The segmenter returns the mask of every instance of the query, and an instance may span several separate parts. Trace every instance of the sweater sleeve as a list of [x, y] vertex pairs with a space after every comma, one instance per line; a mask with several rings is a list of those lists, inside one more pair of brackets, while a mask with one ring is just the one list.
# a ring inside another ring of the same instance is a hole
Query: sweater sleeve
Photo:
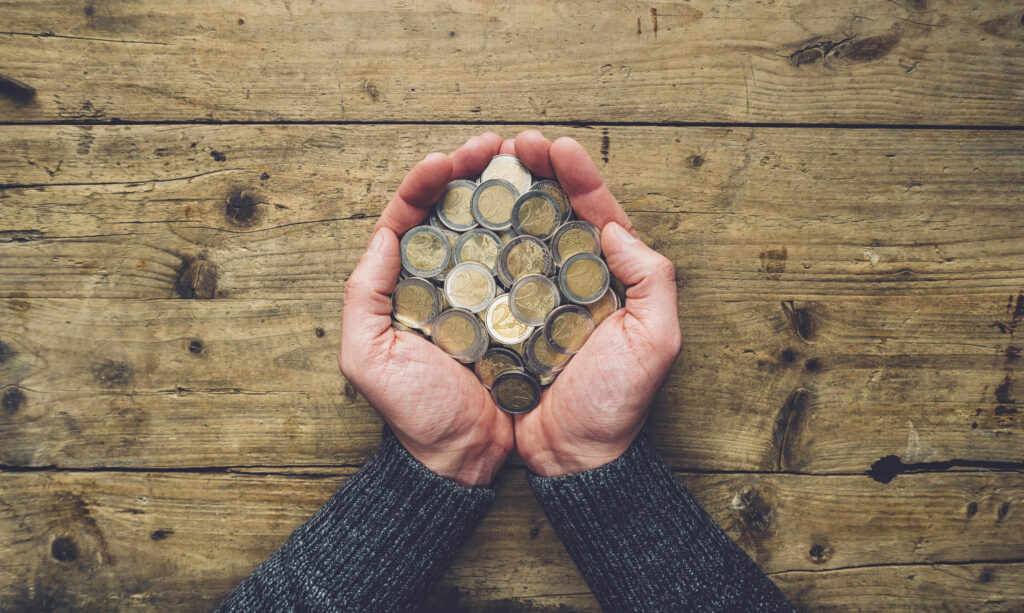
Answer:
[[334, 611], [387, 612], [415, 610], [420, 596], [434, 583], [480, 522], [496, 493], [494, 489], [466, 488], [434, 473], [413, 458], [387, 429], [381, 446], [372, 459], [344, 484], [313, 517], [293, 532], [288, 541], [236, 588], [219, 607], [218, 611]]
[[549, 479], [528, 473], [528, 481], [558, 535], [605, 611], [631, 611], [793, 611], [792, 606], [754, 562], [719, 528], [658, 455], [646, 437], [640, 435], [622, 457], [593, 470]]

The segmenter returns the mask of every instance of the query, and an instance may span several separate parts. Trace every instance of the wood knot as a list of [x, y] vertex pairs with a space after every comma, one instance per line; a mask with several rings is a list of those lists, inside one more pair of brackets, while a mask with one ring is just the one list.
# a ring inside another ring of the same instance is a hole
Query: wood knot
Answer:
[[95, 367], [93, 372], [95, 379], [99, 385], [105, 388], [122, 387], [130, 384], [134, 376], [132, 368], [127, 363], [110, 360], [105, 360]]
[[811, 561], [816, 564], [822, 564], [828, 561], [832, 557], [833, 551], [831, 547], [827, 544], [813, 544], [808, 551], [808, 555]]
[[4, 392], [1, 403], [4, 411], [10, 415], [17, 413], [21, 408], [26, 400], [24, 394], [18, 387], [11, 387]]
[[150, 538], [154, 541], [159, 541], [167, 539], [170, 536], [174, 534], [174, 530], [170, 529], [159, 529], [151, 533]]
[[195, 355], [198, 355], [202, 353], [204, 349], [204, 343], [199, 339], [194, 339], [189, 342], [188, 348], [189, 352]]
[[228, 195], [225, 201], [225, 214], [230, 223], [240, 226], [250, 226], [256, 223], [259, 203], [250, 191], [244, 190], [232, 190]]
[[53, 558], [61, 562], [72, 562], [79, 557], [79, 549], [75, 542], [70, 537], [62, 536], [55, 539], [51, 545], [51, 554]]
[[214, 264], [202, 258], [184, 258], [175, 287], [176, 294], [181, 298], [188, 299], [210, 299], [215, 296], [217, 283], [217, 270]]
[[814, 323], [809, 308], [803, 304], [791, 300], [781, 302], [782, 309], [793, 332], [797, 337], [806, 342], [809, 342], [814, 332]]
[[6, 363], [8, 361], [13, 358], [15, 354], [14, 350], [10, 348], [10, 346], [0, 340], [0, 364]]
[[733, 498], [731, 502], [731, 507], [737, 514], [745, 530], [751, 533], [762, 535], [768, 534], [774, 517], [774, 512], [771, 506], [759, 490], [748, 486], [741, 489]]

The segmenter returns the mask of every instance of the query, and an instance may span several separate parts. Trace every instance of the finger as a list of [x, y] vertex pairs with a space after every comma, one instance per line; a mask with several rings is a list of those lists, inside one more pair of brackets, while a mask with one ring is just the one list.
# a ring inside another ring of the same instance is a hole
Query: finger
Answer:
[[602, 249], [611, 272], [628, 287], [626, 305], [627, 311], [641, 321], [647, 329], [658, 330], [660, 334], [668, 334], [673, 330], [679, 334], [677, 291], [674, 268], [670, 260], [652, 249], [626, 231], [615, 222], [609, 222], [601, 233]]
[[346, 283], [342, 320], [342, 354], [363, 355], [366, 350], [373, 348], [387, 338], [386, 333], [392, 329], [390, 320], [391, 306], [390, 295], [398, 280], [401, 265], [398, 237], [386, 226], [375, 232], [365, 253]]
[[631, 235], [637, 236], [629, 219], [602, 179], [596, 165], [583, 147], [572, 138], [562, 137], [552, 143], [550, 149], [551, 164], [577, 215], [601, 229], [609, 222], [614, 222], [628, 231]]
[[551, 165], [550, 156], [551, 143], [538, 130], [527, 130], [516, 136], [514, 146], [518, 157], [531, 171], [533, 175], [545, 178], [555, 178], [555, 172]]
[[500, 148], [500, 154], [506, 154], [515, 155], [515, 141], [512, 139], [506, 139], [502, 144]]
[[448, 182], [452, 172], [452, 161], [447, 154], [439, 153], [431, 153], [411, 169], [402, 181], [395, 195], [383, 212], [375, 225], [375, 229], [387, 228], [397, 235], [401, 235], [411, 228], [423, 222], [429, 214], [430, 208], [440, 196]]
[[501, 137], [493, 132], [487, 132], [481, 135], [470, 138], [465, 144], [450, 155], [452, 162], [452, 179], [475, 177], [479, 175], [493, 157], [498, 154], [502, 143]]

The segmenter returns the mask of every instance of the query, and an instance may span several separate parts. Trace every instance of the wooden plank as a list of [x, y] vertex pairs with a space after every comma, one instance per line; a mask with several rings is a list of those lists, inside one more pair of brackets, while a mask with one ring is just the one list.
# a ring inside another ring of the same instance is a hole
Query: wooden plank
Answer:
[[[160, 126], [96, 127], [36, 126], [0, 128], [0, 176], [10, 177], [0, 195], [5, 211], [0, 236], [0, 295], [9, 297], [174, 298], [184, 295], [223, 298], [336, 298], [363, 248], [374, 219], [406, 171], [430, 149], [451, 150], [483, 126]], [[1024, 285], [1024, 193], [1024, 137], [1018, 132], [619, 127], [606, 129], [556, 128], [550, 134], [576, 136], [599, 160], [606, 177], [646, 238], [675, 261], [685, 297], [787, 300], [851, 295], [1016, 292]], [[508, 137], [519, 129], [506, 126], [499, 129]]]
[[563, 5], [536, 0], [479, 5], [468, 0], [388, 3], [289, 1], [273, 4], [215, 1], [106, 3], [52, 2], [45, 11], [33, 0], [5, 2], [1, 39], [6, 52], [4, 74], [35, 89], [34, 96], [14, 89], [0, 96], [0, 118], [9, 122], [70, 121], [447, 121], [738, 122], [1020, 125], [1024, 116], [1024, 51], [1020, 4], [993, 0], [892, 2], [857, 0], [839, 7], [803, 0], [772, 2], [705, 0]]
[[[0, 568], [0, 601], [14, 611], [47, 608], [102, 608], [106, 610], [208, 610], [314, 512], [352, 470], [314, 475], [263, 475], [228, 473], [5, 472], [0, 479], [0, 541], [9, 562]], [[897, 610], [912, 601], [925, 610], [947, 603], [954, 610], [966, 610], [1000, 597], [1002, 609], [989, 602], [991, 610], [1012, 610], [1024, 603], [1019, 562], [1024, 546], [1020, 539], [1024, 518], [1017, 509], [1024, 492], [1019, 474], [943, 474], [911, 475], [884, 486], [865, 477], [774, 475], [681, 475], [711, 514], [774, 578], [799, 607], [837, 609]], [[526, 486], [521, 470], [508, 470], [501, 475], [501, 493], [487, 518], [453, 564], [432, 602], [441, 610], [453, 610], [456, 604], [478, 610], [555, 610], [560, 604], [575, 610], [598, 610], [587, 589]]]
[[[905, 463], [956, 461], [1024, 463], [1018, 399], [1024, 396], [1019, 343], [1010, 333], [1024, 312], [1024, 297], [998, 294], [984, 296], [841, 298], [793, 304], [754, 300], [739, 302], [680, 297], [683, 352], [654, 404], [650, 427], [658, 447], [674, 467], [707, 470], [794, 471], [812, 473], [863, 473], [884, 456], [896, 455]], [[379, 441], [380, 418], [339, 374], [336, 362], [341, 304], [336, 301], [305, 301], [8, 299], [0, 302], [0, 386], [5, 410], [0, 411], [0, 465], [79, 467], [111, 466], [148, 467], [356, 464], [365, 460]]]

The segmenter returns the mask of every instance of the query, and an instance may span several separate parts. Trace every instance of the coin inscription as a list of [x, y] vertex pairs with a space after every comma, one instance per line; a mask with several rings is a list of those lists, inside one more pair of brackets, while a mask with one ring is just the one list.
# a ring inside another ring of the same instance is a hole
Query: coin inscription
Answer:
[[461, 186], [450, 189], [447, 193], [442, 203], [442, 208], [446, 217], [454, 223], [460, 226], [471, 225], [475, 223], [470, 207], [473, 190]]
[[456, 273], [451, 282], [451, 294], [460, 304], [474, 306], [479, 304], [486, 299], [489, 292], [489, 288], [488, 279], [481, 274], [478, 270], [470, 269], [463, 269]]
[[539, 197], [534, 197], [522, 203], [519, 213], [519, 224], [527, 233], [538, 236], [544, 236], [549, 234], [556, 222], [555, 211], [546, 199]]
[[430, 318], [434, 308], [434, 298], [424, 286], [409, 284], [400, 289], [395, 304], [395, 313], [396, 317], [421, 325], [427, 322]]
[[515, 280], [527, 274], [538, 273], [544, 273], [545, 259], [543, 251], [536, 243], [524, 242], [512, 247], [509, 252], [507, 260], [507, 265], [508, 271], [511, 276]]
[[416, 235], [409, 241], [407, 249], [407, 257], [412, 266], [420, 270], [432, 270], [442, 265], [444, 261], [445, 251], [443, 245], [437, 235], [423, 232]]
[[462, 262], [471, 261], [480, 263], [492, 270], [495, 266], [497, 259], [499, 250], [498, 246], [491, 238], [486, 235], [478, 235], [467, 239], [463, 244], [460, 253], [460, 257]]
[[449, 353], [463, 353], [472, 347], [475, 337], [475, 330], [471, 323], [465, 317], [459, 316], [445, 318], [436, 329], [435, 336], [436, 342]]
[[515, 199], [511, 193], [506, 189], [500, 186], [493, 186], [484, 189], [480, 194], [478, 201], [478, 206], [480, 213], [487, 222], [494, 224], [501, 224], [507, 221], [510, 217], [515, 203]]
[[585, 297], [593, 295], [601, 289], [603, 278], [602, 271], [598, 264], [590, 260], [582, 259], [571, 264], [569, 269], [566, 274], [566, 282], [570, 290], [577, 295]]
[[555, 306], [555, 299], [550, 290], [542, 284], [530, 282], [520, 288], [516, 295], [516, 306], [519, 311], [531, 320], [539, 320], [544, 318]]
[[580, 228], [570, 228], [563, 233], [559, 238], [557, 248], [560, 259], [564, 261], [576, 253], [585, 252], [594, 252], [595, 243], [592, 235], [588, 232]]

